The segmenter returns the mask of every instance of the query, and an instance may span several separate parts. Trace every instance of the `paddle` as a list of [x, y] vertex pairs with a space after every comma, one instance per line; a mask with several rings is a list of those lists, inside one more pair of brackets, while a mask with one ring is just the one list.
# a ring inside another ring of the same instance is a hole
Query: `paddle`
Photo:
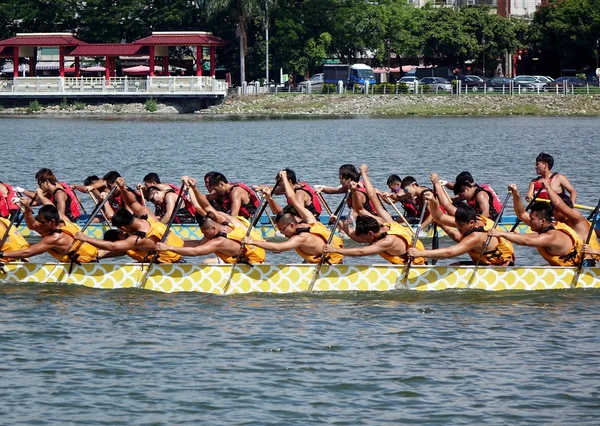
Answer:
[[411, 225], [397, 207], [389, 198], [388, 196], [379, 196], [383, 198], [384, 198], [387, 203], [390, 204], [397, 214], [400, 219], [404, 222], [410, 231], [413, 235], [414, 237], [414, 232]]
[[[590, 217], [594, 213], [595, 209], [594, 207], [578, 204], [573, 204], [573, 208], [577, 208], [576, 209], [589, 211], [591, 212]], [[540, 199], [536, 201], [538, 201], [547, 203], [551, 203], [551, 200], [547, 199]]]
[[[595, 227], [598, 219], [598, 214], [600, 210], [600, 200], [592, 213], [593, 217], [589, 231], [586, 239], [585, 244], [588, 245], [591, 240], [592, 235], [595, 231]], [[576, 288], [580, 276], [582, 271], [584, 260], [584, 256], [582, 253], [582, 257], [577, 269], [573, 282], [571, 284], [570, 288]]]
[[81, 201], [79, 197], [75, 191], [75, 190], [72, 189], [72, 193], [73, 193], [77, 202], [81, 208], [83, 213], [86, 214], [87, 214], [86, 210]]
[[[267, 206], [268, 202], [265, 197], [259, 207], [255, 212], [250, 224], [248, 227], [245, 237], [249, 237], [253, 228], [254, 228]], [[232, 266], [229, 277], [224, 287], [223, 294], [226, 294], [228, 290], [236, 267], [239, 261], [242, 257], [245, 244], [241, 243], [239, 252], [233, 265]], [[279, 178], [276, 182], [279, 183]]]
[[[177, 214], [181, 208], [188, 190], [185, 189], [186, 183], [182, 182], [175, 205], [168, 223], [161, 239], [160, 242], [163, 243], [167, 240], [172, 226], [176, 218]], [[157, 261], [160, 253], [156, 250], [151, 260], [143, 277], [136, 287], [137, 288], [143, 287], [148, 277], [152, 267]]]
[[[525, 209], [526, 212], [531, 209], [532, 205], [537, 201], [537, 198], [544, 188], [542, 187], [535, 193], [533, 199], [530, 201]], [[521, 221], [518, 217], [515, 223], [509, 232], [514, 232], [517, 228]]]
[[[11, 230], [17, 220], [18, 216], [19, 218], [20, 209], [11, 219], [9, 224], [6, 228], [6, 230], [0, 242], [0, 252], [2, 252], [2, 248], [8, 239]], [[0, 271], [1, 273], [5, 273], [4, 266], [4, 264], [0, 262]]]
[[[467, 284], [467, 288], [471, 288], [472, 283], [476, 275], [477, 269], [479, 265], [481, 259], [483, 255], [486, 251], [488, 247], [491, 240], [492, 236], [488, 235], [487, 237], [482, 251], [479, 255], [472, 274]], [[499, 223], [503, 213], [510, 198], [512, 194], [509, 192], [506, 197], [502, 205], [501, 210], [498, 214], [491, 229], [491, 230], [496, 229]]]
[[[437, 222], [433, 222], [433, 231], [432, 246], [432, 250], [435, 250], [439, 248], [439, 238], [438, 227]], [[438, 261], [438, 259], [432, 259], [432, 265], [436, 265]]]
[[[85, 223], [80, 232], [84, 232], [89, 226], [93, 221], [95, 217], [102, 208], [118, 188], [116, 184], [106, 197], [98, 203], [88, 218], [87, 222]], [[79, 248], [82, 244], [82, 241], [74, 241], [70, 247], [67, 254], [71, 259], [71, 263], [67, 274], [71, 274], [75, 263], [80, 263], [77, 261], [78, 255], [75, 247], [77, 244]]]
[[[425, 204], [422, 209], [417, 227], [414, 235], [412, 244], [412, 248], [415, 248], [418, 240], [419, 239], [419, 235], [422, 229], [422, 224], [427, 207]], [[401, 277], [402, 281], [404, 287], [408, 288], [407, 281], [409, 272], [412, 262], [413, 258], [409, 256], [402, 275]]]
[[[105, 212], [101, 208], [100, 212], [102, 216], [109, 226], [110, 226], [110, 221], [107, 216]], [[93, 194], [92, 192], [88, 192], [95, 206], [96, 205], [98, 204], [98, 202], [96, 198]]]
[[[274, 221], [271, 215], [270, 215], [267, 210], [266, 215], [270, 223], [274, 229], [275, 230], [276, 236], [281, 236], [281, 234], [278, 230]], [[262, 202], [267, 201], [268, 206], [268, 202], [265, 196], [264, 198], [262, 194], [260, 191], [255, 191], [256, 197], [260, 200], [261, 204]]]
[[[327, 241], [327, 245], [331, 244], [341, 217], [344, 208], [350, 195], [350, 191], [347, 191], [343, 199], [334, 214], [336, 217], [331, 230], [330, 235]], [[312, 292], [315, 284], [320, 274], [321, 268], [324, 262], [326, 257], [325, 253], [322, 254], [312, 279], [310, 283], [308, 288], [308, 292]]]
[[333, 214], [328, 204], [325, 200], [321, 193], [317, 193], [317, 198], [318, 196], [319, 200], [323, 206], [326, 210], [329, 215], [330, 216], [334, 215]]

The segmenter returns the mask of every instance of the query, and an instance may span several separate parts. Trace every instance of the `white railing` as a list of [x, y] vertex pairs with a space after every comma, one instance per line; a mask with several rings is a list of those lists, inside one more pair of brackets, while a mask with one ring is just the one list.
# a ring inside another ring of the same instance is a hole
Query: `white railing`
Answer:
[[80, 93], [140, 93], [150, 92], [158, 94], [163, 93], [177, 93], [181, 94], [199, 92], [220, 92], [224, 93], [228, 90], [226, 81], [204, 76], [200, 77], [189, 76], [177, 77], [112, 77], [107, 80], [103, 77], [21, 77], [11, 80], [0, 80], [0, 92], [5, 93]]

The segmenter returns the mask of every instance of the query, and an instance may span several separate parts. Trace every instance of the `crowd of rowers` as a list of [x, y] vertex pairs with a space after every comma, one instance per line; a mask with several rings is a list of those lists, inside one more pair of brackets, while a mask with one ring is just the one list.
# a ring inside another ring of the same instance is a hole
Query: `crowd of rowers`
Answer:
[[[404, 264], [410, 259], [414, 265], [426, 264], [426, 259], [446, 259], [468, 254], [473, 265], [508, 266], [515, 264], [514, 244], [535, 247], [550, 266], [594, 266], [600, 255], [600, 246], [588, 219], [573, 207], [577, 193], [565, 175], [552, 172], [554, 160], [549, 154], [541, 153], [536, 160], [536, 178], [531, 180], [525, 200], [530, 202], [527, 209], [515, 184], [508, 185], [517, 217], [532, 229], [533, 234], [517, 234], [496, 229], [493, 222], [503, 213], [503, 204], [491, 186], [477, 183], [469, 172], [461, 172], [453, 182], [441, 181], [435, 172], [430, 175], [431, 187], [422, 186], [412, 177], [390, 176], [387, 182], [388, 192], [377, 191], [369, 179], [367, 166], [342, 165], [339, 169], [340, 187], [313, 187], [300, 181], [291, 169], [279, 171], [275, 186], [264, 185], [252, 188], [242, 183], [230, 183], [222, 173], [210, 172], [204, 176], [205, 193], [199, 188], [196, 179], [184, 176], [181, 186], [162, 183], [156, 173], [149, 173], [136, 189], [129, 187], [117, 171], [112, 171], [100, 178], [91, 175], [81, 186], [58, 181], [51, 169], [41, 169], [36, 175], [39, 188], [32, 192], [0, 182], [0, 235], [5, 235], [0, 252], [2, 262], [29, 258], [46, 252], [62, 262], [95, 262], [109, 257], [128, 256], [138, 262], [146, 262], [156, 255], [159, 263], [183, 262], [183, 257], [217, 255], [206, 258], [204, 263], [264, 263], [266, 250], [276, 253], [294, 250], [308, 263], [342, 264], [344, 256], [379, 255], [392, 264]], [[76, 191], [89, 194], [96, 203], [106, 198], [101, 214], [113, 226], [101, 240], [85, 236], [76, 223], [82, 209]], [[420, 222], [423, 227], [431, 223], [442, 228], [456, 243], [450, 247], [425, 250], [408, 223]], [[282, 242], [265, 241], [251, 226], [251, 220], [263, 202], [268, 204], [274, 215], [274, 225], [287, 239]], [[203, 234], [202, 239], [185, 241], [167, 229], [171, 218], [177, 223], [198, 223]], [[325, 201], [323, 194], [347, 194], [348, 219], [338, 221]], [[21, 212], [28, 228], [39, 233], [42, 239], [30, 246], [13, 226], [7, 236], [6, 230]], [[324, 207], [329, 211], [331, 224], [337, 222], [339, 230], [362, 245], [345, 249], [343, 241], [318, 219]], [[395, 221], [384, 206], [400, 203], [404, 209], [403, 224]], [[285, 196], [286, 203], [282, 206], [275, 199], [276, 194]], [[41, 206], [35, 216], [32, 210], [34, 205]], [[154, 212], [147, 207], [147, 201], [155, 205]], [[451, 197], [446, 189], [451, 189], [456, 196]]]

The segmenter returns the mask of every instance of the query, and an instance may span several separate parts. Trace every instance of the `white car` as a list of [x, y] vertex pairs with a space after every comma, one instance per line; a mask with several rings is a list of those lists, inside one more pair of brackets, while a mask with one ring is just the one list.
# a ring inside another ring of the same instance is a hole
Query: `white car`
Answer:
[[547, 85], [550, 81], [545, 77], [535, 76], [521, 75], [514, 78], [514, 82], [520, 85], [526, 84], [530, 84], [541, 91], [545, 91]]
[[415, 86], [418, 85], [419, 81], [418, 77], [412, 76], [405, 76], [398, 80], [398, 84], [403, 83], [407, 85], [408, 87], [408, 91], [412, 92], [413, 91], [415, 90]]
[[297, 85], [302, 93], [308, 93], [308, 84], [310, 81], [310, 93], [321, 93], [323, 85], [324, 77], [324, 73], [320, 73], [312, 76], [309, 80], [301, 82]]

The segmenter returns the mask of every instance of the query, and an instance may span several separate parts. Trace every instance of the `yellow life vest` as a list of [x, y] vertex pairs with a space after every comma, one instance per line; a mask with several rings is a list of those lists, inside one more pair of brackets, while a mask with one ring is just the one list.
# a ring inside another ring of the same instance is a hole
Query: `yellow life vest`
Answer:
[[[592, 234], [589, 245], [594, 249], [600, 251], [600, 243], [594, 232], [592, 232]], [[592, 258], [596, 260], [600, 260], [600, 255], [593, 255]], [[591, 228], [592, 224], [589, 220], [588, 222]]]
[[[409, 232], [407, 228], [397, 223], [385, 223], [381, 226], [385, 226], [391, 228], [386, 233], [389, 235], [393, 235], [403, 240], [407, 248], [412, 247], [413, 235]], [[407, 254], [401, 256], [388, 254], [387, 252], [383, 252], [379, 255], [393, 264], [405, 264], [407, 259]], [[412, 265], [421, 265], [426, 264], [426, 258], [422, 257], [417, 257], [412, 260]], [[416, 247], [419, 250], [424, 250], [424, 247], [420, 240], [417, 240]]]
[[[501, 237], [496, 237], [498, 241], [497, 246], [492, 250], [482, 254], [475, 251], [469, 251], [468, 254], [475, 263], [479, 260], [479, 264], [491, 266], [505, 266], [512, 262], [513, 264], [515, 260], [514, 246], [509, 241]], [[493, 227], [494, 221], [483, 216], [478, 216], [479, 220], [484, 223], [483, 230], [488, 231]]]
[[537, 247], [538, 251], [547, 262], [552, 266], [576, 266], [581, 262], [583, 241], [581, 237], [572, 228], [561, 222], [556, 222], [553, 228], [569, 236], [572, 242], [572, 247], [565, 254], [557, 255], [550, 254], [545, 247]]
[[[321, 238], [325, 244], [327, 242], [331, 233], [327, 227], [318, 221], [317, 223], [310, 223], [308, 228], [299, 228], [299, 232], [296, 233], [308, 232]], [[295, 248], [296, 252], [309, 263], [319, 263], [322, 255], [314, 255], [304, 252], [299, 248]], [[343, 260], [343, 255], [336, 253], [330, 253], [325, 258], [325, 263], [330, 264], [340, 264]], [[336, 248], [343, 248], [343, 240], [335, 234], [330, 245]]]
[[[167, 228], [165, 224], [147, 217], [146, 221], [150, 224], [150, 229], [145, 234], [145, 238], [153, 238], [153, 241], [160, 242]], [[150, 261], [155, 252], [148, 252], [137, 249], [131, 249], [126, 251], [126, 255], [140, 262]], [[160, 251], [157, 260], [158, 263], [175, 263], [183, 256], [170, 251]], [[165, 243], [175, 247], [183, 247], [184, 245], [183, 240], [172, 232], [170, 232]]]
[[[5, 252], [15, 251], [25, 249], [29, 247], [28, 243], [22, 235], [20, 234], [15, 226], [13, 226], [10, 231], [8, 236], [4, 244], [0, 247], [0, 251]], [[0, 218], [0, 235], [4, 235], [10, 224], [9, 220], [4, 218]], [[8, 257], [4, 257], [0, 259], [3, 262], [9, 262], [15, 260]]]
[[[241, 261], [247, 262], [251, 264], [259, 264], [264, 262], [265, 258], [265, 250], [256, 246], [244, 245]], [[219, 235], [228, 239], [239, 242], [241, 244], [242, 239], [246, 236], [247, 227], [237, 227], [231, 223], [225, 224], [233, 229], [230, 233], [223, 233]], [[222, 252], [216, 251], [215, 254], [226, 263], [233, 264], [236, 262], [236, 256], [231, 256]], [[264, 241], [254, 228], [250, 233], [251, 239]], [[249, 226], [249, 222], [244, 218], [237, 217], [243, 223]]]
[[[74, 240], [67, 255], [58, 252], [53, 249], [48, 250], [48, 253], [60, 262], [70, 262], [74, 260], [79, 263], [89, 263], [97, 260], [98, 250], [97, 248], [88, 243], [77, 241]], [[75, 224], [69, 222], [64, 224], [65, 225], [59, 228], [58, 232], [68, 235], [73, 238], [76, 233], [81, 231], [81, 228]]]

